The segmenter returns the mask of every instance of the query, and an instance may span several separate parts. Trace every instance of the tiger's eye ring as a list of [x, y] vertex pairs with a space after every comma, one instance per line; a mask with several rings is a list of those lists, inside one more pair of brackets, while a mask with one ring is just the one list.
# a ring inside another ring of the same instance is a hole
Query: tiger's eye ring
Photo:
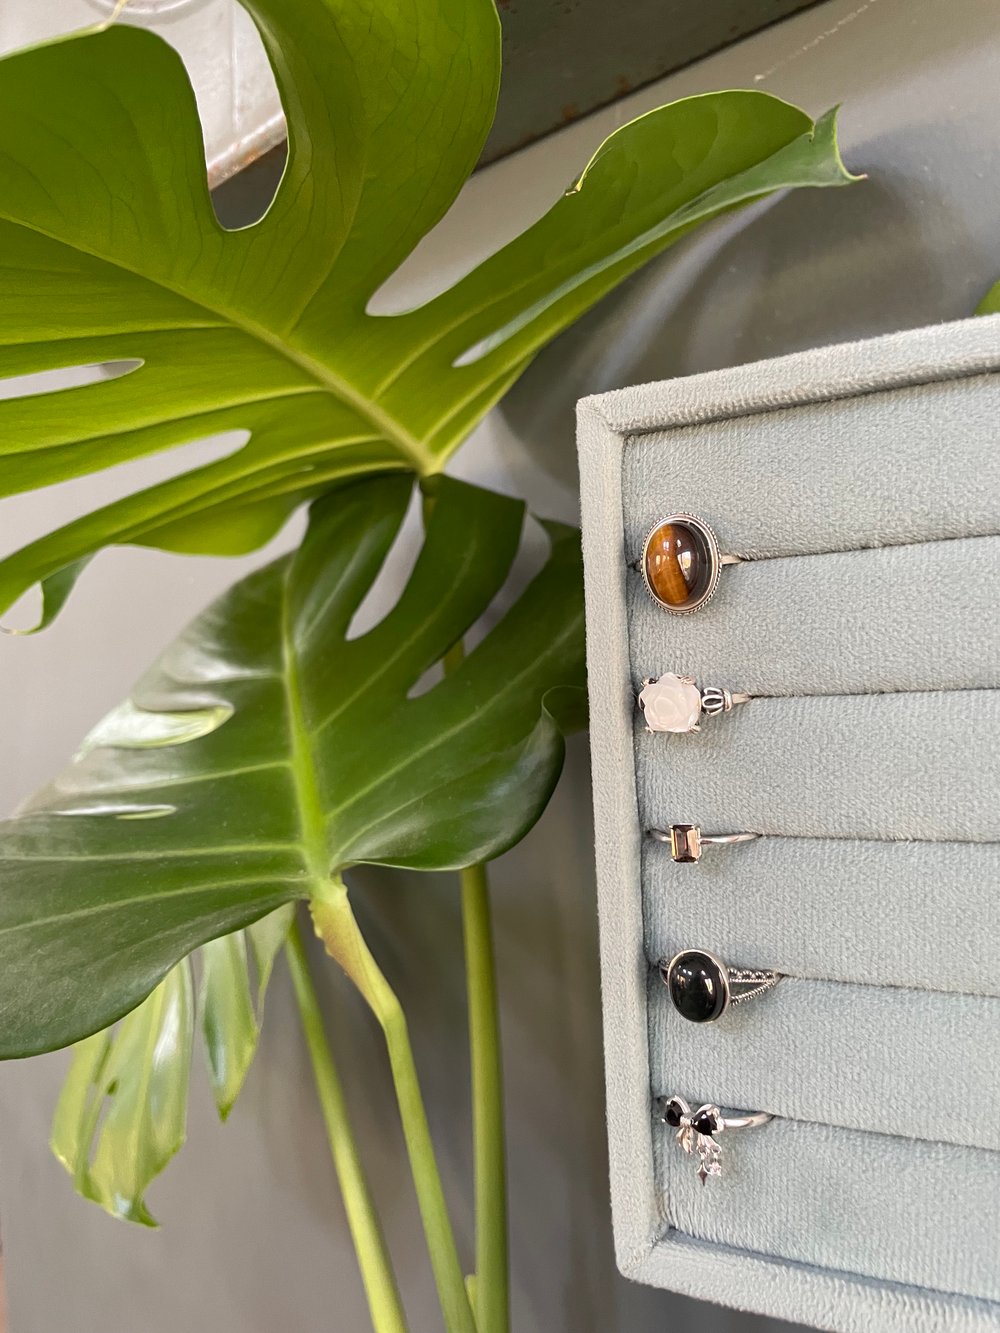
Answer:
[[678, 512], [659, 520], [646, 536], [639, 566], [647, 590], [654, 601], [671, 615], [691, 614], [706, 605], [716, 593], [722, 567], [740, 562], [740, 557], [721, 553], [717, 538], [709, 525], [697, 516]]

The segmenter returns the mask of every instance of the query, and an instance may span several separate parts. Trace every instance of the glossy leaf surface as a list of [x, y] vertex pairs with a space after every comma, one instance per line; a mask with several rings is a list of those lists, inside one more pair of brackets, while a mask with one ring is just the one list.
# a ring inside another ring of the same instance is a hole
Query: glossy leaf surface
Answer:
[[[256, 1050], [262, 1008], [274, 958], [290, 928], [294, 905], [287, 905], [244, 930], [209, 942], [200, 949], [201, 983], [195, 1012], [190, 958], [176, 965], [148, 998], [116, 1027], [93, 1035], [78, 1045], [53, 1119], [52, 1150], [73, 1177], [77, 1191], [118, 1218], [155, 1226], [145, 1202], [145, 1191], [185, 1141], [190, 1068], [196, 1026], [201, 1026], [219, 1113], [224, 1119], [238, 1096]], [[256, 985], [251, 977], [247, 947], [255, 959]]]
[[155, 1224], [144, 1203], [144, 1189], [181, 1147], [186, 1133], [188, 1086], [194, 1022], [190, 963], [186, 961], [171, 970], [149, 997], [126, 1017], [116, 1031], [99, 1032], [79, 1045], [54, 1116], [52, 1150], [73, 1176], [77, 1191], [118, 1217], [148, 1225]]
[[247, 430], [250, 440], [231, 455], [110, 503], [0, 561], [0, 613], [37, 581], [58, 580], [47, 596], [46, 616], [57, 610], [87, 557], [109, 543], [138, 543], [182, 551], [229, 553], [251, 550], [272, 535], [295, 505], [349, 476], [393, 468], [435, 473], [540, 348], [615, 284], [700, 221], [785, 186], [842, 184], [849, 179], [837, 155], [832, 115], [814, 125], [804, 113], [762, 92], [726, 92], [691, 98], [651, 112], [613, 134], [547, 215], [444, 293], [403, 315], [368, 314], [371, 297], [449, 207], [476, 162], [493, 117], [499, 66], [499, 28], [492, 0], [246, 0], [268, 47], [288, 119], [289, 161], [274, 202], [256, 226], [226, 232], [212, 210], [193, 95], [178, 57], [152, 32], [119, 25], [37, 47], [0, 61], [0, 248], [0, 377], [115, 361], [135, 364], [117, 379], [0, 402], [0, 496], [24, 492], [224, 431]]
[[[368, 632], [351, 638], [349, 628], [398, 532], [411, 499], [411, 481], [400, 475], [358, 483], [316, 503], [302, 548], [241, 581], [188, 628], [121, 707], [95, 729], [71, 767], [0, 829], [0, 1055], [22, 1055], [70, 1043], [113, 1021], [142, 1000], [176, 962], [210, 939], [245, 927], [287, 901], [310, 897], [345, 865], [366, 862], [430, 869], [453, 868], [493, 857], [521, 838], [543, 809], [562, 765], [564, 728], [579, 723], [584, 681], [582, 581], [578, 532], [549, 523], [549, 558], [508, 611], [445, 680], [410, 698], [415, 684], [473, 626], [503, 586], [520, 545], [524, 510], [519, 502], [445, 478], [436, 478], [426, 534], [410, 578], [392, 610]], [[214, 1019], [220, 1029], [249, 1031], [245, 1004]], [[217, 1088], [229, 1087], [228, 1071], [218, 1069]], [[270, 947], [254, 934], [255, 951]]]
[[[227, 1117], [239, 1094], [256, 1052], [265, 997], [275, 959], [288, 933], [294, 913], [294, 904], [289, 904], [253, 923], [244, 931], [238, 931], [209, 941], [200, 949], [201, 977], [199, 993], [199, 1016], [217, 1108], [223, 1120]], [[256, 995], [251, 977], [251, 958], [256, 976]]]

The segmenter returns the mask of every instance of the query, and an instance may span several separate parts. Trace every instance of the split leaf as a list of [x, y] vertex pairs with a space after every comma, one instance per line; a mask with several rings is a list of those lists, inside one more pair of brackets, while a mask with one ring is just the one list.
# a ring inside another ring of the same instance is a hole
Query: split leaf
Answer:
[[786, 187], [840, 185], [850, 180], [837, 153], [832, 113], [818, 122], [764, 92], [732, 91], [687, 98], [640, 117], [611, 136], [544, 217], [444, 293], [401, 315], [370, 314], [371, 298], [451, 205], [477, 161], [494, 115], [500, 57], [500, 30], [492, 0], [243, 0], [262, 31], [288, 121], [289, 157], [275, 199], [260, 222], [238, 231], [223, 230], [213, 212], [193, 94], [178, 55], [149, 30], [117, 25], [39, 46], [0, 60], [0, 249], [0, 378], [112, 362], [133, 363], [129, 372], [97, 383], [0, 401], [0, 497], [37, 489], [226, 431], [246, 430], [249, 441], [230, 455], [103, 506], [0, 560], [0, 614], [36, 582], [46, 587], [46, 622], [64, 601], [83, 562], [106, 545], [133, 543], [177, 551], [230, 554], [252, 550], [272, 536], [296, 506], [350, 477], [395, 469], [434, 474], [542, 347], [617, 283], [700, 222]]
[[[582, 573], [578, 532], [547, 523], [548, 559], [499, 621], [446, 678], [421, 692], [417, 687], [479, 620], [504, 585], [521, 542], [525, 507], [517, 501], [443, 477], [434, 479], [424, 541], [406, 587], [382, 621], [354, 638], [350, 626], [396, 537], [412, 497], [412, 481], [396, 475], [354, 484], [314, 504], [307, 536], [299, 550], [246, 577], [190, 625], [121, 706], [94, 730], [71, 766], [0, 828], [0, 1057], [20, 1056], [71, 1043], [119, 1018], [143, 1000], [179, 961], [208, 941], [249, 927], [249, 944], [265, 979], [281, 934], [258, 920], [294, 899], [310, 899], [347, 866], [362, 862], [427, 869], [457, 868], [496, 856], [519, 840], [542, 812], [562, 767], [564, 730], [583, 720], [584, 666]], [[203, 1014], [219, 1105], [229, 1105], [253, 1046], [255, 1020], [241, 983], [248, 942], [237, 938], [211, 947], [202, 990]]]

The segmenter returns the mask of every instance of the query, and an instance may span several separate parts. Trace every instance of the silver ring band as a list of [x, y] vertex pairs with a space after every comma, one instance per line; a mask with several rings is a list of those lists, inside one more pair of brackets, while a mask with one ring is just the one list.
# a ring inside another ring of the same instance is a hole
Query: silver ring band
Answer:
[[702, 833], [699, 826], [688, 824], [674, 824], [667, 830], [652, 828], [648, 831], [651, 838], [670, 846], [672, 860], [677, 863], [696, 863], [701, 859], [702, 849], [705, 844], [726, 845], [738, 844], [757, 840], [764, 835], [751, 831], [711, 834]]
[[731, 991], [729, 1006], [735, 1006], [755, 998], [774, 987], [781, 978], [781, 974], [771, 970], [728, 968], [728, 978], [731, 987], [739, 986], [748, 988], [737, 993]]
[[668, 961], [663, 959], [657, 965], [674, 1007], [683, 1018], [696, 1023], [716, 1022], [728, 1009], [758, 997], [774, 987], [782, 978], [782, 974], [769, 969], [751, 969], [730, 967], [709, 951], [685, 949]]
[[[732, 553], [724, 553], [720, 551], [718, 558], [718, 563], [720, 567], [725, 567], [747, 562], [748, 558]], [[630, 562], [628, 567], [637, 572], [643, 572], [643, 562], [641, 557]]]
[[692, 677], [666, 673], [660, 676], [644, 678], [637, 697], [638, 705], [644, 716], [647, 731], [687, 733], [699, 731], [701, 715], [712, 716], [730, 712], [734, 707], [751, 701], [752, 696], [745, 692], [736, 692], [717, 686], [699, 687]]
[[657, 1097], [654, 1103], [657, 1118], [676, 1131], [676, 1140], [685, 1152], [698, 1158], [698, 1176], [703, 1186], [709, 1176], [722, 1176], [722, 1155], [716, 1137], [725, 1131], [760, 1126], [773, 1119], [772, 1114], [761, 1112], [727, 1115], [715, 1104], [703, 1104], [694, 1111], [683, 1097], [675, 1096], [669, 1097]]
[[761, 1126], [774, 1118], [770, 1113], [759, 1112], [740, 1116], [726, 1117], [722, 1122], [722, 1127], [728, 1129], [736, 1129]]
[[699, 833], [701, 844], [729, 844], [740, 843], [758, 839], [764, 835], [757, 832], [745, 831], [735, 833], [714, 835]]

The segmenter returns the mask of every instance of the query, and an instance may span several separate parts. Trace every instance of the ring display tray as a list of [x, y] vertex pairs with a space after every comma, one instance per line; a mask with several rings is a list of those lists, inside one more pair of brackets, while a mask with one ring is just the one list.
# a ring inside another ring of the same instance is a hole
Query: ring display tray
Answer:
[[[639, 1282], [841, 1333], [998, 1333], [1000, 1312], [1000, 315], [893, 335], [582, 400], [579, 427], [612, 1200], [619, 1267]], [[669, 514], [696, 515], [741, 562], [723, 569], [714, 598], [692, 614], [670, 615], [649, 596], [640, 567], [645, 536]], [[783, 978], [770, 991], [708, 1023], [687, 1023], [673, 1006], [656, 964], [687, 949], [707, 951], [736, 969], [773, 969]], [[636, 699], [645, 681], [668, 673], [752, 697], [727, 713], [703, 717], [698, 733], [648, 732]], [[723, 1107], [725, 1116], [770, 1112], [770, 1122], [722, 1138], [722, 1175], [704, 1180], [656, 1109], [660, 1097]], [[711, 849], [695, 863], [674, 862], [669, 843], [648, 833], [691, 824], [707, 835], [751, 830], [761, 837]]]

